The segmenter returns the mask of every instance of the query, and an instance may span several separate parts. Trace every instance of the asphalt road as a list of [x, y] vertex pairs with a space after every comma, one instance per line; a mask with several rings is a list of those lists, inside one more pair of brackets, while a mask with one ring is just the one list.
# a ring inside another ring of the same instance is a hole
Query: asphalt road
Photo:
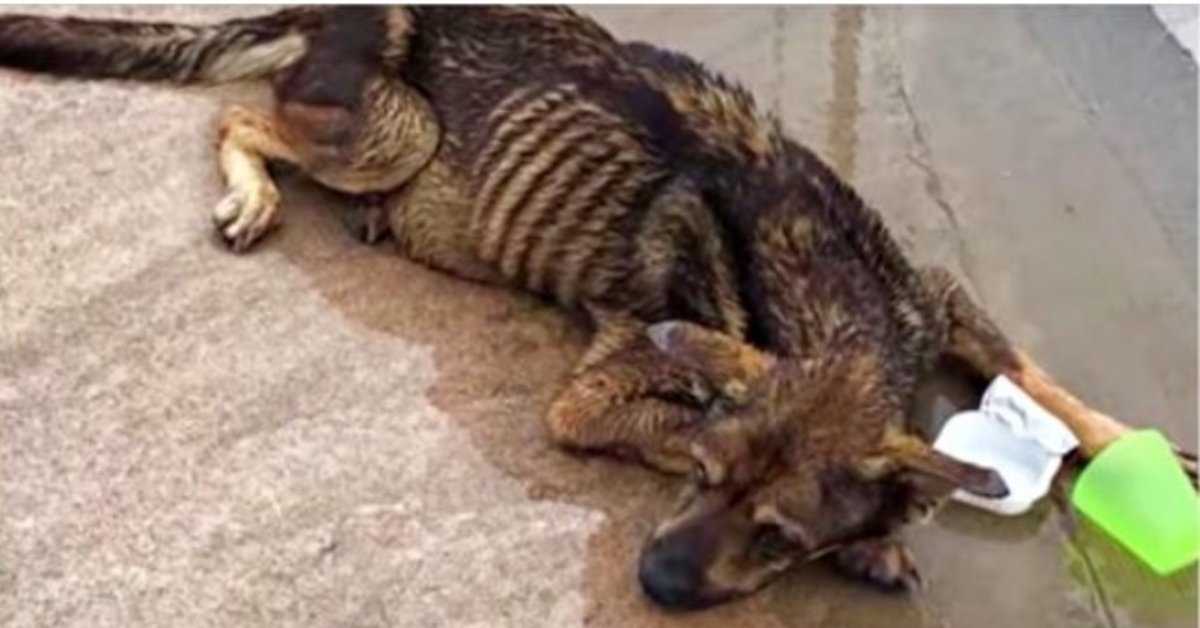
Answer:
[[[1047, 503], [1020, 519], [1000, 519], [952, 507], [926, 527], [908, 532], [930, 589], [916, 598], [883, 596], [809, 568], [746, 601], [695, 616], [666, 617], [640, 599], [631, 564], [638, 543], [674, 498], [674, 482], [631, 467], [567, 456], [547, 447], [537, 418], [581, 346], [582, 336], [566, 319], [526, 298], [458, 282], [351, 241], [337, 224], [338, 199], [300, 181], [286, 185], [287, 224], [250, 256], [231, 256], [211, 237], [208, 210], [222, 195], [212, 153], [213, 122], [222, 105], [259, 98], [254, 90], [174, 91], [145, 86], [57, 82], [0, 72], [0, 624], [7, 626], [708, 626], [1190, 626], [1196, 623], [1195, 573], [1156, 581], [1087, 525], [1072, 529]], [[743, 82], [878, 207], [916, 259], [954, 267], [1007, 330], [1084, 399], [1131, 423], [1159, 427], [1185, 443], [1197, 438], [1196, 287], [1197, 69], [1146, 8], [1053, 8], [593, 7], [589, 10], [622, 35], [685, 49]], [[148, 7], [73, 8], [72, 12], [206, 21], [254, 8]], [[926, 414], [942, 417], [955, 387], [933, 388]]]

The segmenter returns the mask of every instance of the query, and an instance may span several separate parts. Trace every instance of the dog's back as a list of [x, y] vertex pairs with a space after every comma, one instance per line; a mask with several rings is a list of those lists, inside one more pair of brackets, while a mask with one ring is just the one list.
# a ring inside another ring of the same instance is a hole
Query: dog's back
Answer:
[[[481, 257], [517, 284], [573, 305], [630, 312], [643, 319], [686, 318], [751, 337], [776, 349], [792, 350], [821, 336], [822, 322], [861, 317], [877, 341], [922, 346], [923, 303], [902, 306], [913, 313], [908, 323], [892, 316], [896, 301], [920, 301], [916, 276], [876, 215], [814, 155], [785, 137], [775, 120], [759, 111], [750, 94], [687, 57], [645, 44], [619, 42], [588, 19], [568, 10], [503, 7], [480, 9], [414, 8], [416, 35], [404, 78], [429, 97], [443, 125], [443, 157], [466, 175], [473, 199], [472, 231]], [[763, 264], [789, 268], [794, 276], [765, 277]], [[803, 276], [814, 282], [802, 299], [793, 282]]]

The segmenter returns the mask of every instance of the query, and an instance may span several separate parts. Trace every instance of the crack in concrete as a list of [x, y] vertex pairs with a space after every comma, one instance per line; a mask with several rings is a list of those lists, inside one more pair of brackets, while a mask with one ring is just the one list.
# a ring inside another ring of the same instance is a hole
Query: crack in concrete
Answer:
[[903, 40], [900, 19], [893, 19], [893, 42], [897, 88], [896, 94], [904, 108], [904, 112], [909, 122], [909, 132], [913, 147], [906, 155], [907, 160], [923, 172], [924, 178], [924, 191], [940, 210], [949, 227], [960, 266], [975, 296], [983, 304], [984, 300], [978, 289], [975, 257], [967, 245], [957, 211], [947, 197], [941, 177], [936, 168], [933, 152], [911, 97], [907, 83], [903, 57], [899, 49]]
[[1094, 593], [1093, 599], [1100, 611], [1100, 615], [1103, 619], [1106, 628], [1118, 628], [1119, 624], [1112, 609], [1107, 591], [1090, 554], [1072, 538], [1068, 538], [1068, 545], [1079, 554], [1086, 576], [1090, 582], [1090, 588]]

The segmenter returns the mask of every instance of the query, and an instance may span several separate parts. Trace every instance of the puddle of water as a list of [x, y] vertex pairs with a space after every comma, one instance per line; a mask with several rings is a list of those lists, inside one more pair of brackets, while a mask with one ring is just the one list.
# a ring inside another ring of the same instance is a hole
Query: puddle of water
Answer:
[[1159, 577], [1120, 547], [1102, 531], [1084, 518], [1079, 521], [1067, 550], [1067, 565], [1071, 579], [1080, 586], [1093, 590], [1097, 597], [1101, 597], [1113, 624], [1127, 626], [1196, 626], [1197, 572], [1195, 568], [1187, 569], [1166, 578]]
[[[1162, 583], [1134, 578], [1119, 563], [1120, 551], [1095, 550], [1096, 539], [1083, 535], [1076, 545], [1102, 574], [1115, 569], [1126, 578], [1102, 576], [1108, 586], [1100, 596], [1064, 544], [1060, 516], [1045, 502], [1023, 518], [999, 518], [962, 507], [949, 507], [930, 525], [907, 534], [931, 589], [914, 598], [880, 594], [814, 566], [799, 569], [754, 597], [698, 614], [666, 615], [648, 604], [637, 589], [633, 563], [640, 543], [676, 500], [677, 481], [631, 465], [564, 454], [549, 445], [539, 418], [584, 346], [584, 332], [555, 309], [526, 295], [460, 281], [398, 258], [387, 243], [370, 249], [346, 236], [335, 211], [344, 202], [313, 187], [289, 182], [284, 186], [288, 207], [284, 230], [263, 244], [300, 268], [327, 302], [355, 323], [431, 347], [439, 374], [430, 398], [469, 435], [473, 445], [497, 468], [521, 481], [532, 498], [559, 500], [605, 512], [608, 522], [590, 539], [586, 570], [587, 624], [597, 626], [871, 626], [910, 626], [979, 625], [980, 612], [1013, 625], [1065, 626], [1103, 625], [1106, 612], [1138, 625], [1194, 625], [1194, 578], [1173, 586], [1178, 601], [1164, 604]], [[931, 435], [955, 410], [976, 406], [983, 383], [967, 381], [952, 363], [920, 389], [915, 406], [916, 423]], [[1046, 586], [1030, 588], [1029, 578]]]

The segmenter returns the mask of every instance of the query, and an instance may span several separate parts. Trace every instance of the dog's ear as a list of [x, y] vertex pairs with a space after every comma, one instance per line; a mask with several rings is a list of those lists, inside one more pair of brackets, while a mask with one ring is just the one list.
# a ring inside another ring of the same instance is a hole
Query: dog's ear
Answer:
[[979, 496], [991, 498], [1002, 498], [1008, 495], [1008, 487], [1002, 478], [993, 470], [955, 459], [939, 452], [914, 436], [889, 433], [878, 453], [859, 460], [855, 470], [861, 478], [872, 480], [902, 474], [918, 485], [931, 491], [949, 493], [956, 489], [961, 489]]
[[707, 327], [683, 321], [666, 321], [649, 326], [647, 333], [654, 345], [668, 357], [687, 367], [695, 369], [704, 375], [726, 399], [735, 403], [742, 403], [746, 401], [750, 387], [764, 378], [774, 369], [776, 361], [773, 357], [731, 336]]

